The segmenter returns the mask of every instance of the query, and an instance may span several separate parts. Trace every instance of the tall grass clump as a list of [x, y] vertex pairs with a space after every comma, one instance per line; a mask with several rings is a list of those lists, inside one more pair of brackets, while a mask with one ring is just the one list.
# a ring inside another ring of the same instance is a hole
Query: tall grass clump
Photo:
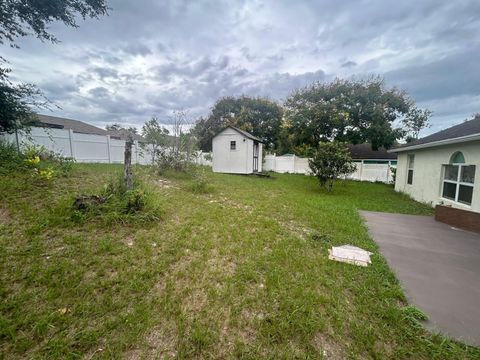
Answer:
[[189, 190], [195, 194], [206, 194], [214, 192], [214, 188], [208, 180], [206, 167], [202, 166], [195, 166], [193, 169], [192, 179], [188, 187]]
[[143, 183], [136, 179], [132, 190], [126, 190], [122, 177], [118, 176], [110, 179], [97, 194], [77, 196], [73, 202], [73, 210], [71, 218], [76, 222], [95, 221], [99, 221], [108, 225], [121, 224], [127, 224], [155, 222], [159, 221], [161, 217], [160, 199], [156, 193]]
[[24, 158], [22, 153], [18, 151], [17, 147], [12, 143], [10, 143], [0, 140], [0, 172], [5, 173], [17, 169], [24, 168], [24, 161], [23, 163]]

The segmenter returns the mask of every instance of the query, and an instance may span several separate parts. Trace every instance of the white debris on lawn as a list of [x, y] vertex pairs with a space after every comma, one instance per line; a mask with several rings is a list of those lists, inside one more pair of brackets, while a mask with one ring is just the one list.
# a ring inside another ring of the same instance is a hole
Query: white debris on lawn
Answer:
[[368, 266], [371, 262], [370, 256], [372, 253], [355, 246], [349, 245], [344, 245], [337, 247], [332, 247], [329, 251], [329, 259], [361, 266]]

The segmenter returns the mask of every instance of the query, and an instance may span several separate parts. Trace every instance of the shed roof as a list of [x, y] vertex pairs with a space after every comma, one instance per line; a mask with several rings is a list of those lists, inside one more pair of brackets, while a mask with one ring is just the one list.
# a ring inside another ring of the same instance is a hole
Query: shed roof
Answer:
[[397, 155], [394, 153], [389, 153], [383, 146], [377, 150], [373, 150], [371, 144], [367, 143], [363, 144], [348, 144], [347, 146], [350, 152], [353, 159], [393, 159], [393, 160], [397, 159]]
[[41, 126], [55, 128], [66, 129], [70, 129], [77, 133], [90, 134], [103, 135], [107, 135], [107, 131], [103, 129], [94, 126], [81, 121], [64, 118], [46, 115], [38, 114], [36, 116], [38, 120], [41, 124]]
[[476, 115], [474, 119], [462, 123], [440, 131], [415, 141], [389, 151], [394, 152], [398, 152], [441, 145], [447, 143], [453, 143], [465, 141], [471, 139], [480, 138], [480, 116]]
[[234, 130], [238, 132], [242, 135], [252, 140], [257, 141], [263, 143], [263, 140], [251, 134], [246, 131], [230, 125], [226, 127], [220, 132], [216, 135], [214, 136], [216, 136], [222, 132], [224, 130], [228, 128], [232, 128]]

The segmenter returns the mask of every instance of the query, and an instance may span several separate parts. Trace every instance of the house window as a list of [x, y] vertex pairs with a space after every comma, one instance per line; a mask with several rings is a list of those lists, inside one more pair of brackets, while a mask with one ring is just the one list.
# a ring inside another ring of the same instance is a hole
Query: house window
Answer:
[[412, 154], [413, 155], [408, 155], [408, 169], [407, 180], [407, 184], [413, 184], [413, 180], [414, 162], [414, 155]]
[[451, 156], [449, 165], [443, 165], [443, 176], [442, 197], [462, 204], [471, 205], [473, 194], [476, 166], [474, 165], [469, 165], [465, 164], [465, 158], [461, 152], [457, 152]]
[[236, 150], [236, 141], [230, 141], [230, 150]]

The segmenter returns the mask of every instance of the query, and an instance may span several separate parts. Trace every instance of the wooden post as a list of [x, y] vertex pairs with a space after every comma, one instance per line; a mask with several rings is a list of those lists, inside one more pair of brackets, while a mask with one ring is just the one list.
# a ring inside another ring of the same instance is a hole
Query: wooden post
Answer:
[[130, 135], [128, 135], [125, 143], [124, 164], [124, 183], [126, 190], [130, 190], [133, 189], [133, 177], [131, 159], [132, 161], [132, 153], [133, 137]]

